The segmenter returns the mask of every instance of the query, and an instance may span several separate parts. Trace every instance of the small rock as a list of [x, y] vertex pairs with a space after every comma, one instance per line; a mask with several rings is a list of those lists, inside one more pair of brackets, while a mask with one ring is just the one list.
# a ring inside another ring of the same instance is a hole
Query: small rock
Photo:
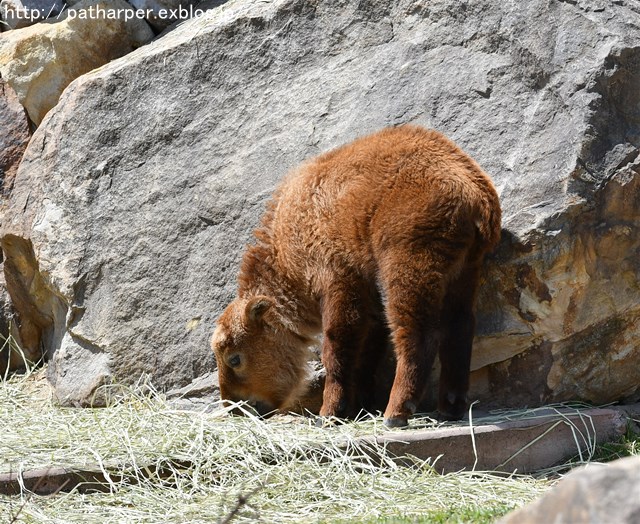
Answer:
[[198, 377], [186, 386], [168, 391], [166, 395], [168, 399], [181, 398], [187, 398], [204, 397], [212, 395], [219, 391], [218, 373], [208, 373], [199, 377]]
[[618, 460], [608, 464], [592, 464], [572, 472], [547, 494], [538, 500], [508, 515], [499, 521], [499, 524], [534, 524], [543, 523], [566, 524], [591, 523], [606, 524], [636, 524], [640, 519], [640, 457], [636, 456]]
[[208, 373], [198, 378], [186, 386], [168, 391], [166, 395], [169, 405], [175, 409], [182, 410], [205, 412], [210, 412], [214, 410], [220, 398], [218, 377], [217, 373]]

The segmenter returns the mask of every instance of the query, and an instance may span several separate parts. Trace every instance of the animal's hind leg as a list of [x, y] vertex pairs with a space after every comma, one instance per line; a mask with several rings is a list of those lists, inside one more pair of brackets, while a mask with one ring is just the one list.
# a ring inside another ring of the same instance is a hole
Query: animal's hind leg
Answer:
[[381, 265], [383, 284], [386, 296], [386, 313], [392, 333], [392, 339], [397, 360], [395, 377], [388, 404], [384, 416], [387, 426], [404, 426], [415, 411], [422, 397], [434, 359], [439, 350], [445, 335], [442, 328], [441, 315], [448, 274], [459, 270], [457, 262], [461, 257], [445, 248], [440, 251], [433, 249], [417, 252], [413, 250], [403, 253], [395, 247], [391, 256], [387, 256]]
[[467, 408], [467, 394], [469, 387], [470, 366], [473, 338], [475, 329], [475, 318], [473, 307], [480, 269], [479, 264], [475, 264], [465, 267], [458, 278], [449, 285], [444, 304], [443, 323], [446, 328], [445, 340], [440, 349], [441, 374], [439, 388], [438, 410], [441, 418], [448, 420], [458, 420], [462, 418]]

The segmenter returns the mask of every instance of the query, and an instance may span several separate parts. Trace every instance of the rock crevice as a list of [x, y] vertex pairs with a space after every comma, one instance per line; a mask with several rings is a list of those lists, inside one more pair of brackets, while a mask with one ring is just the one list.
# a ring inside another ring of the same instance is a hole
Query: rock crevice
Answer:
[[23, 238], [12, 235], [4, 235], [1, 243], [4, 256], [4, 271], [7, 288], [17, 315], [18, 330], [16, 334], [17, 341], [27, 359], [34, 363], [51, 357], [60, 346], [66, 327], [66, 316], [68, 308], [65, 299], [52, 289], [51, 284], [41, 272], [31, 242]]

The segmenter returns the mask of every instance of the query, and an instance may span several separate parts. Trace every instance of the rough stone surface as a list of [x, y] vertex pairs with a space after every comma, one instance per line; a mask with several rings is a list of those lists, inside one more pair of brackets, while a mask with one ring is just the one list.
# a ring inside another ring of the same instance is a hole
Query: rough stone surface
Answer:
[[[130, 20], [97, 16], [98, 10], [127, 10], [132, 12], [132, 7], [123, 0], [84, 0], [73, 6], [76, 16], [68, 16], [68, 10], [62, 16], [29, 27], [6, 32], [0, 40], [0, 75], [17, 93], [30, 118], [37, 126], [44, 116], [57, 102], [64, 88], [77, 77], [129, 52], [151, 40], [154, 34], [146, 22], [134, 17]], [[95, 16], [90, 16], [91, 8]], [[86, 13], [81, 17], [80, 12]]]
[[6, 28], [13, 29], [26, 27], [34, 24], [44, 19], [58, 15], [63, 10], [65, 3], [63, 0], [0, 0], [0, 18], [5, 24]]
[[586, 523], [611, 524], [634, 524], [640, 521], [640, 457], [636, 456], [618, 460], [608, 464], [592, 464], [571, 473], [546, 495], [527, 506], [508, 515], [499, 521], [500, 524], [531, 524], [546, 523], [563, 524]]
[[[309, 156], [387, 125], [411, 122], [435, 128], [452, 137], [495, 178], [504, 208], [503, 243], [489, 262], [479, 300], [472, 394], [486, 405], [523, 406], [576, 398], [597, 403], [638, 396], [640, 381], [640, 234], [640, 14], [634, 2], [572, 2], [539, 0], [523, 3], [401, 0], [397, 2], [280, 0], [269, 2], [236, 0], [180, 25], [160, 39], [73, 82], [33, 137], [17, 177], [2, 245], [12, 263], [10, 292], [24, 302], [20, 312], [33, 317], [34, 335], [51, 355], [50, 375], [59, 396], [68, 403], [85, 403], [98, 384], [150, 375], [160, 388], [181, 387], [214, 367], [208, 344], [214, 320], [234, 294], [239, 257], [271, 191], [287, 170]], [[38, 284], [35, 298], [29, 287], [30, 278]]]
[[10, 191], [18, 167], [28, 143], [30, 136], [28, 120], [24, 110], [12, 88], [0, 77], [0, 191], [4, 196]]

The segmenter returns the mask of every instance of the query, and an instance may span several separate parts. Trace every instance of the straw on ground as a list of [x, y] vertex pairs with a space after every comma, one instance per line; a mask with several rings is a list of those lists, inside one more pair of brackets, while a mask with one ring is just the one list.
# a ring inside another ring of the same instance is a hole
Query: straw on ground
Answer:
[[385, 432], [381, 419], [371, 418], [355, 423], [317, 429], [312, 420], [299, 417], [277, 417], [266, 422], [252, 417], [229, 417], [226, 409], [219, 408], [210, 414], [175, 410], [149, 386], [132, 388], [106, 409], [76, 409], [59, 407], [51, 396], [37, 395], [30, 386], [35, 377], [9, 379], [0, 385], [0, 423], [3, 429], [0, 441], [0, 472], [59, 466], [82, 468], [100, 465], [109, 485], [106, 493], [82, 493], [78, 490], [49, 497], [32, 496], [25, 492], [19, 497], [0, 497], [0, 521], [53, 523], [70, 522], [237, 522], [261, 520], [265, 522], [382, 521], [389, 519], [452, 521], [479, 516], [487, 520], [522, 505], [548, 489], [550, 481], [529, 476], [499, 476], [480, 472], [438, 475], [427, 462], [414, 460], [412, 466], [400, 466], [378, 448], [375, 455], [384, 459], [374, 461], [357, 437]]

